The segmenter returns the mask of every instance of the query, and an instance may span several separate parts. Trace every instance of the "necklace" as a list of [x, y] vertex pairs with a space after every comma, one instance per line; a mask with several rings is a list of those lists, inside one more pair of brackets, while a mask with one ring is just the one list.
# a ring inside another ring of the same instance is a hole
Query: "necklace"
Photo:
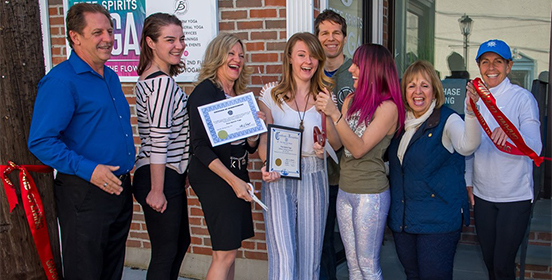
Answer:
[[308, 94], [305, 106], [302, 117], [301, 114], [301, 113], [299, 110], [298, 104], [296, 100], [296, 98], [294, 98], [294, 101], [296, 106], [300, 121], [299, 129], [303, 130], [304, 128], [303, 123], [306, 113], [308, 105], [308, 103], [310, 99], [310, 94]]

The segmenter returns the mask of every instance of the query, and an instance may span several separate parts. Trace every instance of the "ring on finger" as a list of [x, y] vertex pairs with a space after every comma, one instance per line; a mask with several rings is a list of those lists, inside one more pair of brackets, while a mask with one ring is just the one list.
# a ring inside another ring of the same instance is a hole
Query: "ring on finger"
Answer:
[[108, 183], [106, 181], [103, 185], [104, 188], [108, 186]]

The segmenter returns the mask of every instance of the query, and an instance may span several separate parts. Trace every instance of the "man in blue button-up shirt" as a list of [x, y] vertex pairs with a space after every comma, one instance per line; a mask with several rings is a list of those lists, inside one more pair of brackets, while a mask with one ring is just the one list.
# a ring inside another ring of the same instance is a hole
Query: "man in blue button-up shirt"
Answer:
[[45, 164], [58, 170], [54, 188], [57, 212], [61, 229], [64, 271], [65, 279], [121, 279], [126, 241], [132, 215], [132, 202], [129, 173], [134, 163], [135, 151], [130, 122], [130, 110], [116, 74], [103, 64], [110, 58], [113, 45], [113, 25], [108, 11], [98, 4], [76, 4], [69, 9], [66, 20], [68, 33], [67, 38], [73, 50], [69, 59], [52, 69], [39, 83], [28, 145], [32, 153]]

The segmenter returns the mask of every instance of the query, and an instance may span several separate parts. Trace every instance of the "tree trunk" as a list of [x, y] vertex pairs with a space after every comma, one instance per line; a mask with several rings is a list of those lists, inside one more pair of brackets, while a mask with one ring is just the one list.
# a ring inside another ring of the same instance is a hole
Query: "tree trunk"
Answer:
[[[39, 7], [38, 1], [10, 0], [1, 0], [0, 5], [0, 165], [7, 165], [9, 159], [20, 165], [35, 164], [41, 164], [29, 151], [26, 144], [28, 139], [33, 107], [37, 91], [37, 84], [45, 73]], [[20, 195], [19, 183], [16, 171], [9, 177], [14, 184], [19, 198], [19, 204], [11, 214], [3, 186], [0, 182], [0, 279], [46, 279], [46, 275], [43, 269], [27, 222]], [[58, 231], [53, 193], [53, 181], [52, 174], [40, 174], [30, 172], [36, 184], [43, 203], [54, 258], [59, 275], [61, 275], [60, 257]]]

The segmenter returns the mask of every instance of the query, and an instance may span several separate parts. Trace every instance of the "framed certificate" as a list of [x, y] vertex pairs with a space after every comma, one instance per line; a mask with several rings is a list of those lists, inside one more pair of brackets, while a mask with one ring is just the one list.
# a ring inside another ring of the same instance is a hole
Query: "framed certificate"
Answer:
[[267, 171], [274, 171], [280, 173], [281, 177], [301, 180], [301, 162], [302, 140], [302, 130], [294, 128], [268, 124], [267, 149]]
[[252, 91], [248, 93], [198, 107], [199, 113], [211, 143], [213, 147], [231, 142], [251, 136], [259, 134], [267, 131], [264, 121], [258, 118], [257, 113], [259, 109]]

